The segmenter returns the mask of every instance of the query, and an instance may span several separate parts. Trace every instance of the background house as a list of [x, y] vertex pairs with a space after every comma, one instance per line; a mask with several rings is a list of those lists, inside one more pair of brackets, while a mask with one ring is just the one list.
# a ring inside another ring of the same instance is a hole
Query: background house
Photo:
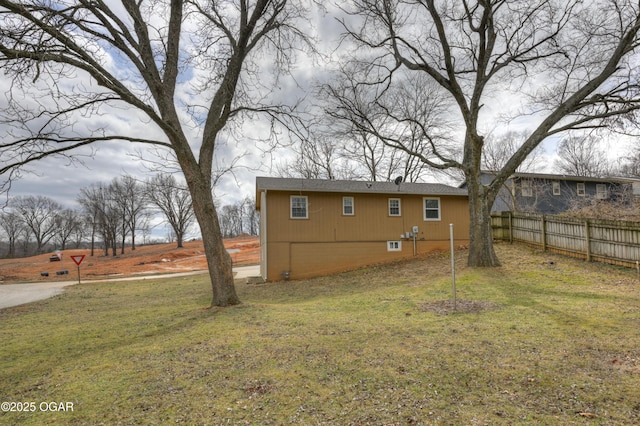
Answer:
[[469, 218], [467, 190], [440, 184], [319, 180], [257, 177], [256, 182], [256, 207], [260, 212], [261, 274], [266, 280], [299, 279], [332, 273], [436, 250], [446, 250], [449, 246], [449, 224], [454, 223], [456, 246], [469, 243]]
[[[594, 178], [562, 175], [531, 173], [515, 173], [507, 181], [494, 202], [492, 211], [512, 211], [531, 212], [545, 214], [556, 214], [575, 209], [597, 202], [619, 203], [621, 205], [630, 205], [634, 198], [640, 195], [640, 180], [628, 178]], [[488, 184], [493, 178], [492, 172], [486, 171], [481, 174], [482, 183]]]

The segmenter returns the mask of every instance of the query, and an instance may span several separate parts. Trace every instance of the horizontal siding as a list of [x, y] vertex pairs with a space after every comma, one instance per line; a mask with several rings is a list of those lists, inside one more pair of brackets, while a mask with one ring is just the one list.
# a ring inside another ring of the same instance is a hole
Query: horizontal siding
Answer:
[[[413, 240], [402, 240], [402, 251], [396, 252], [387, 252], [387, 240], [384, 241], [350, 242], [324, 242], [272, 243], [268, 245], [269, 260], [269, 272], [267, 279], [271, 281], [281, 280], [285, 271], [289, 273], [290, 279], [303, 279], [356, 269], [360, 267], [412, 257], [414, 255]], [[441, 240], [437, 241], [416, 241], [416, 254], [423, 254], [438, 250], [448, 250], [450, 246], [449, 240]], [[453, 241], [456, 247], [469, 244], [467, 238]]]
[[[267, 201], [268, 207], [268, 238], [269, 242], [342, 241], [371, 241], [397, 239], [400, 234], [411, 230], [412, 226], [418, 226], [420, 230], [419, 238], [436, 239], [448, 238], [449, 223], [454, 223], [461, 235], [469, 235], [469, 217], [467, 199], [463, 197], [441, 197], [441, 221], [424, 221], [422, 210], [423, 196], [400, 196], [402, 215], [398, 217], [388, 216], [388, 199], [393, 195], [363, 194], [350, 194], [269, 192]], [[291, 195], [306, 195], [308, 200], [309, 219], [290, 219], [289, 200]], [[342, 196], [354, 196], [354, 216], [342, 216]]]
[[[417, 195], [328, 193], [273, 191], [268, 191], [266, 199], [267, 212], [267, 238], [262, 243], [267, 245], [267, 280], [280, 280], [282, 271], [289, 271], [291, 279], [304, 278], [342, 271], [413, 255], [413, 240], [404, 240], [402, 252], [387, 252], [387, 241], [397, 240], [414, 226], [418, 226], [417, 247], [418, 252], [449, 248], [449, 224], [454, 222], [456, 238], [460, 240], [459, 245], [468, 244], [469, 228], [468, 202], [466, 197], [440, 196], [441, 221], [423, 221], [423, 196]], [[290, 219], [290, 195], [303, 195], [308, 197], [308, 219]], [[388, 198], [401, 198], [401, 217], [388, 216]], [[354, 197], [354, 216], [342, 215], [342, 196]]]

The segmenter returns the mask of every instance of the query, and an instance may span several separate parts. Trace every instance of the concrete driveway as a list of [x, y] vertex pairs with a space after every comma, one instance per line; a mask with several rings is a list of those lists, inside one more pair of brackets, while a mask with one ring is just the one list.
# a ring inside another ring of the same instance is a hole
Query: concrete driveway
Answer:
[[74, 284], [74, 282], [57, 282], [53, 283], [42, 283], [14, 284], [0, 285], [0, 309], [15, 306], [49, 298], [57, 294], [61, 293], [66, 286]]
[[[24, 304], [46, 299], [63, 292], [65, 287], [72, 285], [77, 284], [77, 281], [47, 282], [0, 285], [0, 309]], [[88, 280], [83, 282], [103, 282], [126, 281], [154, 279], [192, 275], [206, 273], [206, 271], [195, 271], [193, 272], [132, 277], [97, 280]], [[249, 266], [240, 266], [234, 268], [235, 278], [245, 278], [259, 275], [259, 265], [251, 265]]]

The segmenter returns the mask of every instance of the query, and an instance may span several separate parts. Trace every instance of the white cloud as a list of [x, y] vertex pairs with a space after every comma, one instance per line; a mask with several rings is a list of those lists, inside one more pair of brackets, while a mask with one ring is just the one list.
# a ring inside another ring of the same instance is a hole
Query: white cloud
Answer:
[[[123, 173], [145, 179], [148, 174], [143, 161], [133, 155], [139, 150], [146, 153], [147, 147], [123, 142], [95, 144], [96, 158], [84, 160], [85, 166], [71, 165], [60, 159], [47, 159], [33, 165], [34, 174], [27, 174], [13, 185], [11, 195], [47, 195], [70, 207], [74, 205], [80, 188], [96, 182], [107, 182]], [[273, 165], [285, 158], [291, 158], [291, 153], [285, 147], [271, 153], [268, 147], [254, 141], [267, 138], [272, 129], [267, 121], [253, 118], [244, 120], [241, 129], [222, 134], [217, 158], [218, 164], [223, 167], [240, 157], [236, 171], [224, 177], [214, 192], [220, 204], [231, 203], [242, 197], [254, 195], [255, 175], [270, 174]], [[283, 75], [274, 89], [271, 85], [272, 81], [267, 72], [272, 66], [272, 58], [267, 55], [258, 56], [261, 85], [254, 86], [252, 94], [258, 99], [268, 98], [285, 103], [293, 103], [305, 96], [310, 96], [313, 82], [327, 78], [331, 67], [318, 58], [313, 58], [298, 50], [292, 79]], [[111, 106], [101, 110], [102, 114], [78, 122], [73, 129], [78, 133], [103, 129], [110, 133], [166, 140], [165, 135], [138, 110], [118, 108]], [[334, 4], [327, 4], [327, 14], [314, 8], [309, 31], [319, 42], [318, 49], [330, 59], [350, 48], [346, 43], [340, 45], [343, 28], [335, 17], [340, 16], [348, 20], [359, 20], [345, 15]], [[180, 78], [176, 99], [180, 105], [205, 108], [211, 96], [210, 92], [201, 92], [195, 83], [211, 77], [211, 70], [186, 68]], [[488, 98], [483, 112], [486, 123], [497, 123], [498, 111], [492, 104], [499, 105], [501, 111], [517, 111], [521, 102], [515, 97], [505, 97], [502, 92]], [[124, 59], [105, 50], [105, 65], [111, 68], [125, 81], [135, 79], [135, 74], [125, 67]], [[193, 147], [197, 150], [201, 136], [201, 129], [190, 114], [183, 110], [180, 117]], [[63, 84], [69, 89], [96, 88], [95, 81], [79, 73]], [[506, 130], [515, 130], [531, 127], [531, 117], [502, 124]], [[7, 101], [5, 96], [12, 84], [9, 78], [0, 79], [0, 109]], [[551, 165], [555, 144], [552, 140], [544, 143], [546, 151], [545, 163]], [[20, 100], [24, 106], [38, 107], [38, 103], [46, 100], [26, 97]], [[186, 35], [182, 41], [185, 52], [193, 52]], [[614, 152], [619, 143], [610, 142], [609, 152]], [[5, 127], [0, 123], [0, 135]], [[158, 23], [156, 27], [161, 28], [164, 24]], [[288, 139], [284, 132], [280, 137]], [[229, 140], [224, 144], [222, 137]]]

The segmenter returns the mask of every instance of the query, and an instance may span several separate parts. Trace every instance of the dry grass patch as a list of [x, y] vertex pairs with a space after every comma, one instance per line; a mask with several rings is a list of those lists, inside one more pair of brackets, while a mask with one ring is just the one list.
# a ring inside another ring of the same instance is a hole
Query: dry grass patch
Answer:
[[456, 313], [481, 313], [485, 311], [497, 309], [500, 307], [497, 303], [468, 300], [443, 300], [441, 301], [435, 301], [423, 303], [419, 305], [420, 309], [424, 312], [433, 312], [442, 315], [446, 315]]
[[471, 312], [446, 310], [451, 297], [448, 256], [443, 254], [316, 279], [248, 286], [238, 283], [238, 291], [245, 304], [229, 309], [202, 309], [209, 304], [209, 284], [202, 276], [168, 280], [80, 285], [53, 299], [0, 312], [0, 401], [73, 401], [74, 412], [0, 412], [0, 424], [244, 424], [267, 425], [297, 424], [340, 425], [387, 424], [640, 424], [640, 297], [634, 271], [551, 256], [518, 246], [500, 245], [496, 248], [504, 266], [496, 269], [466, 269], [464, 253], [460, 253], [457, 287], [460, 307], [471, 306]]

